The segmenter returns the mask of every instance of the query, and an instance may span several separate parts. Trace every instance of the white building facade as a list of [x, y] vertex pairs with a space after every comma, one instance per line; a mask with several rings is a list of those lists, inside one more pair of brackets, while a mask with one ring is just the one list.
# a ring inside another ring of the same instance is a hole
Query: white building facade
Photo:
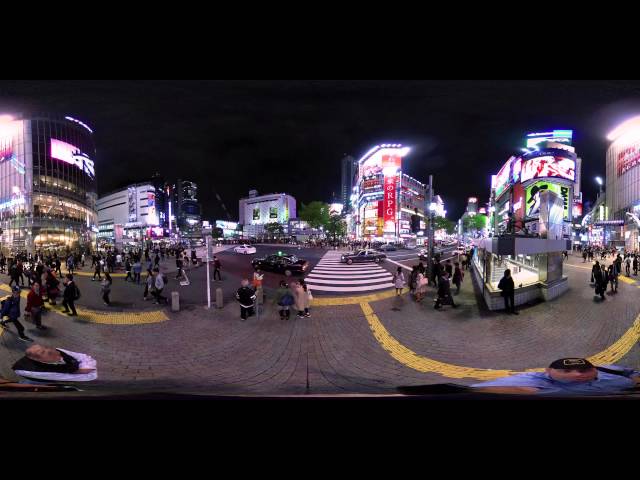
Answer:
[[283, 226], [286, 234], [287, 232], [289, 219], [296, 218], [297, 213], [296, 208], [296, 201], [294, 197], [285, 193], [277, 193], [266, 195], [258, 195], [256, 190], [251, 190], [248, 198], [243, 198], [239, 200], [239, 222], [243, 227], [243, 237], [249, 237], [261, 235], [264, 231], [264, 225], [271, 223], [277, 223]]
[[159, 228], [159, 220], [155, 203], [155, 187], [149, 183], [141, 183], [132, 185], [99, 198], [96, 205], [98, 213], [98, 243], [113, 245], [120, 247], [124, 244], [141, 242], [156, 235], [161, 236], [161, 233], [154, 231]]

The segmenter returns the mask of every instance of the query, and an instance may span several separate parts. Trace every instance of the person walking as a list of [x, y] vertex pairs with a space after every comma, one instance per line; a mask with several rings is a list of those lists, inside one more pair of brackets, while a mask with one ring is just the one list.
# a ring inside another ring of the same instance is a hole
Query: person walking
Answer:
[[588, 254], [588, 253], [586, 250], [582, 252], [583, 262], [584, 263], [586, 262]]
[[130, 279], [133, 283], [132, 266], [129, 257], [127, 257], [125, 261], [125, 271], [126, 273], [125, 282], [129, 280]]
[[176, 256], [176, 269], [177, 267], [176, 277], [174, 278], [178, 279], [182, 277], [183, 275], [183, 260], [178, 256]]
[[419, 303], [423, 300], [426, 294], [429, 281], [426, 275], [426, 273], [422, 273], [418, 271], [417, 279], [416, 294], [416, 302]]
[[511, 276], [511, 272], [510, 269], [506, 269], [503, 276], [498, 285], [498, 289], [502, 291], [501, 295], [503, 296], [505, 305], [505, 309], [507, 313], [511, 313], [516, 315], [520, 314], [515, 310], [515, 287], [513, 279]]
[[40, 283], [34, 283], [27, 297], [27, 304], [25, 308], [25, 314], [28, 314], [31, 318], [31, 319], [35, 324], [37, 329], [42, 330], [47, 328], [41, 324], [42, 311], [44, 304], [40, 291]]
[[[256, 297], [254, 290], [249, 286], [249, 279], [242, 279], [240, 288], [236, 292], [236, 298], [240, 305], [241, 311], [240, 309], [241, 319], [246, 320], [250, 316], [254, 315], [254, 308]], [[295, 296], [294, 301], [295, 303]]]
[[147, 276], [145, 280], [145, 289], [143, 294], [143, 298], [145, 301], [149, 299], [149, 293], [153, 291], [154, 286], [154, 282], [155, 280], [151, 269], [147, 269]]
[[627, 257], [625, 261], [625, 266], [626, 276], [629, 277], [631, 276], [630, 272], [631, 268], [631, 258], [629, 257]]
[[60, 292], [59, 287], [60, 282], [59, 281], [51, 270], [52, 269], [48, 269], [46, 278], [47, 294], [48, 300], [51, 305], [56, 305], [56, 299]]
[[154, 267], [159, 267], [160, 259], [159, 255], [156, 252], [154, 259]]
[[294, 282], [292, 286], [292, 290], [294, 295], [295, 301], [295, 307], [297, 311], [297, 318], [304, 318], [305, 316], [304, 311], [306, 302], [305, 298], [306, 296], [304, 290], [302, 286], [299, 282]]
[[218, 278], [218, 280], [222, 281], [221, 276], [220, 270], [221, 266], [221, 263], [218, 257], [214, 255], [213, 258], [214, 267], [214, 271], [213, 276], [215, 282], [216, 278], [216, 274]]
[[450, 291], [450, 277], [446, 271], [440, 278], [438, 282], [438, 286], [437, 297], [436, 302], [434, 306], [435, 309], [439, 309], [444, 304], [451, 304], [452, 308], [457, 308]]
[[638, 260], [637, 255], [634, 254], [633, 257], [632, 264], [633, 268], [634, 276], [637, 276], [638, 272]]
[[54, 263], [55, 267], [54, 273], [55, 273], [61, 278], [63, 274], [62, 275], [61, 268], [61, 263], [60, 259], [56, 255], [54, 259]]
[[279, 287], [276, 291], [275, 301], [278, 306], [280, 318], [282, 320], [288, 320], [290, 317], [290, 307], [295, 303], [295, 299], [291, 291], [285, 281], [281, 280], [279, 284]]
[[12, 287], [12, 294], [5, 300], [0, 313], [0, 318], [8, 317], [8, 320], [4, 320], [0, 321], [1, 326], [6, 328], [8, 323], [13, 323], [18, 332], [18, 337], [21, 341], [28, 342], [32, 342], [32, 339], [25, 335], [25, 331], [24, 326], [19, 322], [20, 310], [20, 287], [16, 285]]
[[158, 268], [155, 268], [153, 271], [154, 280], [152, 293], [155, 299], [154, 304], [158, 304], [163, 303], [168, 304], [168, 300], [166, 297], [162, 296], [162, 292], [165, 286], [164, 276], [160, 273]]
[[304, 317], [310, 317], [310, 310], [309, 312], [311, 302], [313, 298], [311, 291], [303, 278], [300, 282], [303, 290], [303, 295]]
[[599, 261], [596, 261], [594, 265], [592, 266], [591, 279], [591, 283], [598, 282], [596, 282], [595, 275], [596, 273], [601, 271], [601, 269]]
[[11, 287], [13, 282], [17, 286], [19, 286], [19, 277], [18, 272], [17, 265], [14, 261], [9, 267], [9, 277], [10, 275], [9, 287]]
[[78, 316], [74, 303], [79, 297], [78, 291], [76, 286], [73, 280], [73, 275], [67, 274], [63, 282], [65, 289], [63, 293], [63, 300], [62, 305], [64, 309], [63, 312], [68, 314], [71, 316]]
[[607, 287], [609, 283], [609, 273], [604, 263], [601, 265], [601, 269], [604, 287], [604, 291], [606, 292]]
[[418, 267], [414, 265], [411, 272], [409, 276], [409, 282], [410, 294], [415, 296], [417, 287]]
[[451, 260], [447, 260], [445, 266], [445, 271], [449, 276], [450, 279], [453, 275], [453, 266]]
[[111, 306], [110, 298], [110, 294], [112, 283], [112, 279], [109, 272], [105, 272], [104, 278], [101, 283], [101, 287], [102, 299], [106, 306]]
[[102, 270], [101, 264], [101, 260], [96, 259], [94, 265], [94, 273], [91, 281], [95, 281], [96, 275], [97, 275], [99, 281], [101, 281], [102, 280], [101, 275], [101, 268]]
[[141, 262], [139, 257], [136, 257], [133, 266], [132, 266], [134, 278], [134, 282], [139, 285], [141, 281], [141, 271], [142, 267]]
[[456, 295], [460, 293], [461, 284], [464, 278], [464, 274], [460, 267], [460, 266], [457, 262], [454, 264], [454, 268], [455, 267], [452, 281], [455, 286], [456, 284]]
[[395, 287], [396, 293], [396, 295], [400, 296], [402, 292], [405, 282], [405, 278], [402, 267], [397, 267], [397, 270], [393, 277], [393, 282]]
[[73, 256], [74, 255], [69, 255], [68, 259], [67, 257], [66, 265], [68, 272], [69, 273], [73, 275], [74, 274], [75, 264], [75, 260]]
[[605, 300], [606, 284], [605, 278], [602, 270], [598, 264], [597, 270], [594, 267], [592, 274], [595, 284], [595, 294], [600, 296], [601, 300]]

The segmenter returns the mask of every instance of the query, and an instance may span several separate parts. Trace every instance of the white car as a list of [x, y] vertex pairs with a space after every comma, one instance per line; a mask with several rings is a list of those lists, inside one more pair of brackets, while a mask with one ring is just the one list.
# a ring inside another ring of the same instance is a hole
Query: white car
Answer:
[[250, 245], [243, 244], [245, 245], [240, 245], [234, 248], [234, 252], [236, 253], [245, 254], [255, 254], [256, 252], [256, 248]]

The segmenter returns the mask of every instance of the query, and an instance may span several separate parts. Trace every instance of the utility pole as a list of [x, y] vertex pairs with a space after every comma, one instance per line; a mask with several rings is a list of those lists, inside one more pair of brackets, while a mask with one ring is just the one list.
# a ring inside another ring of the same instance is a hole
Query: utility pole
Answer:
[[432, 206], [433, 200], [433, 176], [429, 174], [429, 196], [427, 208], [429, 217], [428, 230], [428, 262], [427, 269], [430, 279], [431, 277], [434, 251], [434, 241], [433, 234], [434, 236], [433, 223], [434, 218]]

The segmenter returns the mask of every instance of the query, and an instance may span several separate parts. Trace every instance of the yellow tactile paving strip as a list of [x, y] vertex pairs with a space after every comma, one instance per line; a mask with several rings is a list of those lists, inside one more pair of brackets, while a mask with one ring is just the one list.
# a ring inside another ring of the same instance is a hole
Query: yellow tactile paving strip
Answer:
[[[163, 310], [135, 312], [101, 312], [87, 309], [80, 307], [75, 307], [78, 314], [77, 320], [93, 323], [115, 325], [130, 325], [147, 324], [163, 322], [170, 319]], [[62, 311], [62, 306], [49, 306], [53, 312], [66, 316]], [[0, 290], [10, 292], [11, 290], [7, 284], [1, 284]], [[20, 296], [26, 299], [28, 291], [23, 289]]]
[[[415, 370], [425, 373], [436, 373], [449, 378], [468, 378], [482, 380], [489, 380], [514, 374], [520, 372], [512, 370], [504, 370], [482, 369], [455, 365], [430, 359], [417, 354], [400, 343], [388, 332], [367, 302], [362, 302], [360, 305], [374, 336], [381, 346], [395, 359], [404, 365]], [[620, 360], [640, 340], [640, 314], [635, 320], [633, 324], [623, 335], [620, 339], [603, 351], [587, 358], [593, 363], [599, 365], [606, 364], [612, 364]], [[543, 371], [543, 368], [526, 369], [526, 372]]]
[[[72, 274], [75, 276], [93, 277], [94, 273], [92, 272], [76, 271]], [[110, 273], [110, 276], [113, 277], [122, 278], [126, 277], [126, 273]], [[104, 276], [104, 273], [102, 273], [101, 276]]]

